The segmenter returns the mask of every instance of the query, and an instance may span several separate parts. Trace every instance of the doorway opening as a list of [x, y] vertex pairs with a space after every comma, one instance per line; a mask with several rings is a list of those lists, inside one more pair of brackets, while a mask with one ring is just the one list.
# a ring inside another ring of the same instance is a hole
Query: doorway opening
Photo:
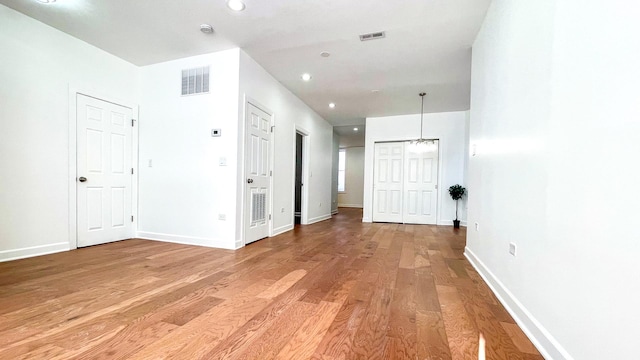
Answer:
[[300, 133], [296, 131], [296, 141], [295, 139], [296, 148], [295, 155], [296, 153], [295, 162], [295, 181], [294, 190], [295, 194], [294, 201], [294, 224], [301, 224], [302, 216], [302, 199], [303, 177], [303, 151], [304, 136]]
[[308, 171], [309, 142], [309, 133], [297, 126], [294, 133], [295, 137], [294, 144], [295, 142], [294, 183], [293, 219], [294, 225], [299, 224], [304, 225], [308, 223], [307, 212], [308, 190], [308, 182], [309, 178]]

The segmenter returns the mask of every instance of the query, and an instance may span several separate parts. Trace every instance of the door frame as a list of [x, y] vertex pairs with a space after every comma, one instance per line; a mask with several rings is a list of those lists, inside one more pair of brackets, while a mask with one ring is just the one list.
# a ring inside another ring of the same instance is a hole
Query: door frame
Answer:
[[298, 134], [302, 135], [302, 181], [303, 185], [301, 190], [301, 208], [300, 206], [301, 214], [300, 225], [306, 225], [309, 223], [308, 218], [308, 208], [309, 180], [309, 141], [310, 133], [304, 128], [296, 124], [295, 123], [293, 131], [293, 152], [294, 156], [293, 159], [292, 198], [291, 208], [292, 210], [292, 226], [295, 226], [295, 193], [296, 151], [296, 135]]
[[253, 98], [245, 94], [244, 98], [242, 122], [240, 125], [241, 133], [240, 150], [242, 165], [238, 167], [241, 174], [240, 181], [240, 211], [237, 212], [240, 218], [240, 243], [236, 242], [236, 249], [246, 245], [246, 212], [249, 210], [245, 208], [246, 204], [246, 189], [245, 185], [247, 170], [246, 158], [247, 154], [246, 148], [247, 144], [247, 117], [249, 113], [249, 104], [253, 105], [271, 116], [271, 126], [274, 130], [270, 134], [270, 144], [269, 169], [271, 176], [269, 177], [268, 198], [268, 203], [267, 207], [268, 213], [268, 237], [273, 236], [273, 177], [275, 141], [275, 124], [276, 118], [274, 112]]
[[131, 237], [136, 237], [138, 226], [138, 180], [139, 168], [138, 163], [139, 141], [138, 135], [139, 119], [139, 106], [131, 102], [104, 94], [98, 91], [85, 89], [76, 87], [70, 85], [68, 91], [68, 100], [69, 105], [68, 112], [68, 156], [68, 184], [69, 250], [78, 249], [77, 238], [77, 143], [77, 96], [82, 95], [128, 108], [132, 109], [132, 117], [136, 124], [132, 128], [132, 142], [131, 163], [134, 169], [131, 186], [132, 212], [134, 218]]

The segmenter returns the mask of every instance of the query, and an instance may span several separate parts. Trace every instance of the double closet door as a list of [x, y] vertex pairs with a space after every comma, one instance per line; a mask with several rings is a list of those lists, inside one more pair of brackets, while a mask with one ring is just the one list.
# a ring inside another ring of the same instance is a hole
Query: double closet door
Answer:
[[376, 143], [374, 155], [374, 183], [373, 206], [373, 221], [416, 224], [436, 224], [437, 220], [436, 212], [437, 208], [438, 151], [439, 145], [438, 141], [434, 140], [434, 144], [425, 151], [417, 151], [407, 142], [398, 142]]

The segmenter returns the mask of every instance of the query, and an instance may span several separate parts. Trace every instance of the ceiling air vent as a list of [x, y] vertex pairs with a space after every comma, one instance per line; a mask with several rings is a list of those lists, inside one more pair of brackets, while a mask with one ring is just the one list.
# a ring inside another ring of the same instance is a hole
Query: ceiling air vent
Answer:
[[209, 83], [210, 67], [208, 66], [202, 67], [182, 70], [182, 74], [181, 95], [189, 95], [207, 93], [209, 92]]
[[361, 41], [363, 41], [379, 39], [385, 38], [385, 33], [383, 30], [382, 32], [378, 32], [366, 34], [359, 35]]

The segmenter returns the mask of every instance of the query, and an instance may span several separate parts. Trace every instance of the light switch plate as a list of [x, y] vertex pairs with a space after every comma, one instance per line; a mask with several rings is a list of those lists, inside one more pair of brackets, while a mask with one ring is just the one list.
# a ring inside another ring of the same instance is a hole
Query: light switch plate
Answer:
[[221, 129], [212, 129], [211, 132], [211, 136], [214, 137], [220, 137], [221, 135]]

